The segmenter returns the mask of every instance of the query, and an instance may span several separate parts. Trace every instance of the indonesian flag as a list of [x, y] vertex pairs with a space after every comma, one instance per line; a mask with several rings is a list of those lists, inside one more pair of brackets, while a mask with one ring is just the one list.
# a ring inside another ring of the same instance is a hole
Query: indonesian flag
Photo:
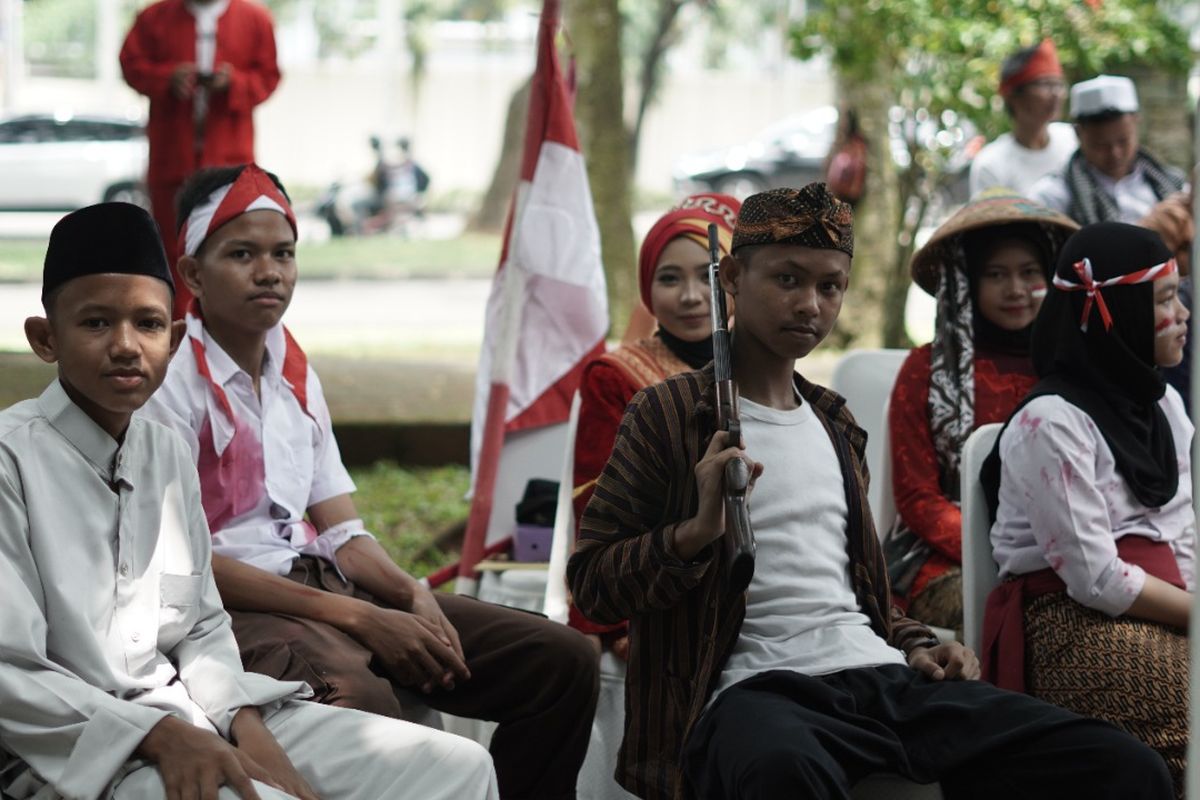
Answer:
[[484, 340], [478, 373], [472, 427], [473, 494], [459, 575], [468, 581], [484, 549], [499, 460], [507, 433], [566, 421], [584, 363], [603, 350], [608, 314], [598, 232], [584, 161], [577, 138], [568, 94], [554, 44], [559, 22], [559, 0], [545, 0], [539, 28], [537, 65], [532, 84], [521, 175], [509, 216], [501, 258], [488, 301]]

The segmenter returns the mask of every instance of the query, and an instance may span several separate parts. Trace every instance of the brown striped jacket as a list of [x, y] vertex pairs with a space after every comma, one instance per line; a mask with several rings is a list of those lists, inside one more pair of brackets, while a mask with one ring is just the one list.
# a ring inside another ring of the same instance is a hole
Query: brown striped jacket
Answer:
[[[694, 470], [714, 429], [712, 364], [703, 370], [680, 374], [636, 394], [626, 412], [612, 453], [582, 518], [577, 548], [567, 567], [574, 603], [592, 620], [605, 625], [629, 618], [631, 647], [627, 674], [625, 734], [615, 776], [629, 791], [649, 800], [692, 797], [680, 771], [680, 754], [689, 732], [701, 714], [739, 634], [746, 607], [744, 594], [732, 596], [726, 585], [725, 548], [711, 545], [691, 562], [683, 562], [670, 548], [672, 529], [697, 512]], [[924, 625], [904, 617], [891, 604], [886, 569], [867, 499], [868, 475], [863, 461], [866, 436], [845, 407], [845, 398], [795, 375], [796, 387], [828, 430], [840, 463], [847, 495], [847, 542], [853, 590], [877, 633], [904, 651], [933, 636]], [[799, 453], [795, 471], [799, 487], [803, 479], [803, 466]]]

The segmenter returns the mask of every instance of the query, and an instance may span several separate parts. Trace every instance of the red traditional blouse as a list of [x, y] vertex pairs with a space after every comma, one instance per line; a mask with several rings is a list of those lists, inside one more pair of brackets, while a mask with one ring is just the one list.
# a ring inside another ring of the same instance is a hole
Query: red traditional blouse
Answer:
[[[931, 345], [925, 345], [911, 351], [898, 373], [891, 397], [888, 419], [893, 463], [893, 489], [897, 511], [902, 521], [934, 551], [915, 578], [909, 600], [917, 596], [934, 580], [962, 561], [961, 532], [961, 513], [959, 507], [942, 494], [939, 478], [939, 464], [930, 425], [928, 408], [931, 371]], [[975, 397], [975, 427], [997, 422], [1004, 422], [1037, 381], [1029, 358], [997, 354], [977, 350], [974, 363]]]
[[[580, 385], [581, 403], [575, 443], [574, 468], [574, 507], [576, 521], [580, 520], [594, 489], [595, 484], [611, 453], [619, 427], [627, 406], [637, 391], [691, 368], [671, 352], [659, 337], [649, 337], [620, 347], [593, 360], [584, 369]], [[569, 625], [585, 633], [624, 635], [627, 629], [625, 622], [615, 625], [602, 625], [591, 622], [571, 604], [569, 608]]]

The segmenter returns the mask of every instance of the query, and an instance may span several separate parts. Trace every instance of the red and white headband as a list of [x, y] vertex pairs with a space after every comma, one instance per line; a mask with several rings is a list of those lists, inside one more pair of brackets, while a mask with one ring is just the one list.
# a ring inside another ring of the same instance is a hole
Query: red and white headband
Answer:
[[257, 165], [251, 164], [246, 167], [234, 181], [213, 191], [206, 200], [193, 209], [179, 232], [179, 250], [183, 255], [194, 256], [208, 237], [216, 230], [233, 219], [249, 211], [264, 210], [275, 211], [285, 216], [295, 236], [297, 232], [296, 219], [287, 199], [267, 174]]
[[1130, 273], [1099, 281], [1095, 281], [1090, 260], [1086, 257], [1072, 265], [1081, 283], [1072, 282], [1055, 275], [1052, 281], [1055, 287], [1064, 291], [1085, 291], [1087, 295], [1083, 308], [1080, 329], [1086, 333], [1091, 309], [1095, 304], [1107, 331], [1111, 329], [1113, 323], [1111, 314], [1100, 290], [1106, 287], [1118, 285], [1129, 285], [1153, 281], [1173, 273], [1177, 270], [1177, 263], [1173, 258], [1156, 265]]

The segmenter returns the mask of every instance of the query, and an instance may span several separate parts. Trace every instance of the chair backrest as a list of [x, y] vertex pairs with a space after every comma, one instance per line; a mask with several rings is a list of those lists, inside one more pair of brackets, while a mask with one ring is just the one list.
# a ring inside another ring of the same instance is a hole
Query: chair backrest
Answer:
[[560, 475], [559, 490], [549, 564], [547, 575], [543, 611], [551, 620], [565, 624], [568, 618], [565, 576], [566, 563], [571, 551], [575, 533], [575, 523], [573, 497], [574, 493], [574, 461], [575, 441], [581, 402], [578, 390], [573, 398], [564, 441], [564, 451]]
[[885, 401], [881, 416], [880, 430], [878, 435], [879, 465], [871, 474], [872, 486], [871, 490], [872, 512], [878, 537], [882, 540], [894, 524], [898, 513], [896, 509], [893, 488], [893, 465], [890, 441], [890, 426], [888, 420], [890, 401], [890, 395]]
[[884, 510], [883, 500], [886, 495], [893, 509], [888, 519], [895, 516], [890, 476], [884, 481], [883, 455], [886, 435], [886, 407], [898, 372], [909, 351], [900, 349], [862, 349], [849, 352], [840, 359], [831, 376], [830, 388], [846, 398], [848, 408], [868, 435], [867, 452], [867, 466], [872, 477], [869, 495], [870, 504], [878, 524]]
[[980, 479], [980, 471], [1003, 426], [997, 423], [980, 426], [968, 438], [963, 449], [960, 466], [961, 512], [962, 520], [963, 620], [965, 645], [979, 653], [981, 644], [983, 615], [988, 594], [999, 582], [997, 565], [993, 557], [990, 536], [992, 523]]

